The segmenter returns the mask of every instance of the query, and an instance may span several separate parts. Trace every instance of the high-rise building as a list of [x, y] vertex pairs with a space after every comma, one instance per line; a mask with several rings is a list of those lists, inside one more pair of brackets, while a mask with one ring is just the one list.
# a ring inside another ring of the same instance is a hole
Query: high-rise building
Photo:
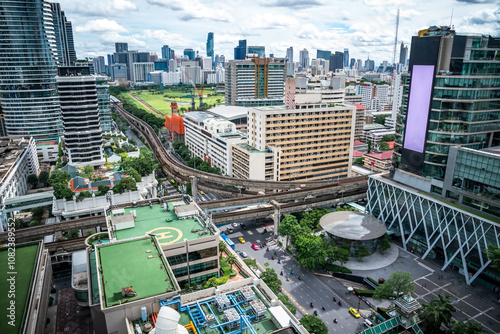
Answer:
[[287, 47], [286, 53], [286, 57], [289, 63], [293, 63], [294, 59], [293, 61], [293, 47], [289, 47], [288, 49]]
[[194, 50], [191, 48], [186, 48], [185, 50], [184, 48], [183, 54], [188, 57], [189, 60], [193, 60], [195, 59], [195, 55], [196, 55]]
[[142, 62], [138, 63], [133, 63], [133, 81], [136, 82], [146, 82], [148, 78], [148, 73], [153, 72], [155, 66], [153, 62]]
[[318, 48], [317, 53], [317, 57], [315, 58], [319, 59], [330, 60], [331, 52], [332, 51], [323, 50], [319, 50]]
[[112, 67], [110, 66], [115, 63], [114, 58], [114, 54], [108, 54], [107, 57], [107, 62], [108, 66]]
[[236, 60], [228, 62], [225, 74], [225, 81], [226, 85], [225, 96], [225, 104], [236, 106], [256, 106], [279, 105], [283, 104], [284, 96], [284, 83], [286, 75], [286, 60], [282, 58], [250, 58], [245, 60]]
[[405, 65], [406, 65], [408, 54], [408, 47], [403, 45], [405, 44], [402, 42], [401, 41], [400, 52], [399, 63]]
[[238, 46], [234, 48], [234, 60], [244, 60], [246, 56], [247, 52], [247, 41], [245, 40], [239, 40]]
[[307, 49], [305, 48], [299, 52], [299, 59], [300, 65], [303, 69], [307, 69], [309, 66], [309, 53]]
[[60, 106], [55, 77], [57, 73], [56, 62], [53, 45], [55, 40], [50, 5], [46, 0], [27, 0], [25, 1], [2, 1], [0, 15], [1, 37], [0, 42], [0, 96], [2, 110], [5, 120], [5, 127], [9, 136], [33, 136], [37, 142], [56, 141], [62, 134], [62, 123]]
[[161, 49], [161, 58], [168, 61], [168, 60], [173, 59], [175, 51], [172, 49], [167, 45], [163, 45]]
[[64, 11], [62, 11], [59, 3], [51, 3], [52, 18], [57, 50], [58, 64], [65, 66], [73, 65], [77, 58], [74, 46], [74, 41], [73, 36], [72, 25], [71, 21], [67, 21], [65, 16]]
[[225, 57], [224, 55], [220, 55], [220, 65], [221, 63], [223, 67], [227, 66], [224, 64], [226, 63], [225, 61]]
[[115, 52], [118, 53], [123, 52], [127, 52], [128, 50], [128, 43], [120, 42], [116, 42], [115, 45]]
[[499, 81], [494, 75], [499, 73], [500, 65], [494, 56], [500, 52], [500, 38], [477, 35], [458, 35], [449, 27], [434, 27], [420, 32], [418, 36], [412, 37], [409, 72], [402, 75], [403, 92], [402, 105], [397, 121], [396, 163], [399, 168], [424, 177], [440, 180], [444, 178], [449, 150], [451, 146], [459, 146], [475, 149], [482, 149], [497, 144], [495, 136], [500, 130], [500, 117], [497, 110], [500, 104], [500, 97], [498, 90]]
[[336, 51], [335, 53], [330, 56], [330, 66], [329, 70], [333, 72], [334, 72], [338, 69], [343, 69], [344, 67], [344, 56], [342, 52], [340, 52]]
[[355, 58], [351, 58], [350, 61], [349, 67], [352, 69], [354, 69], [356, 61], [356, 60]]
[[57, 83], [61, 106], [63, 121], [65, 143], [68, 151], [69, 164], [76, 166], [95, 165], [100, 165], [105, 162], [103, 153], [102, 142], [102, 131], [100, 126], [99, 113], [99, 107], [96, 83], [96, 77], [90, 75], [89, 69], [81, 66], [76, 66], [72, 67], [58, 67]]
[[344, 48], [343, 57], [343, 67], [345, 68], [349, 67], [349, 50], [350, 49]]
[[97, 74], [106, 74], [105, 60], [103, 56], [98, 56], [93, 59], [94, 73]]
[[209, 32], [208, 34], [206, 46], [207, 56], [212, 58], [211, 59], [212, 65], [212, 69], [216, 68], [215, 67], [214, 54], [214, 36], [213, 32]]
[[248, 46], [248, 49], [247, 54], [255, 54], [260, 58], [265, 58], [265, 46]]
[[108, 77], [98, 76], [96, 78], [96, 84], [98, 104], [99, 114], [99, 119], [100, 125], [102, 132], [112, 132], [112, 121], [110, 103], [110, 99], [109, 84], [107, 83]]

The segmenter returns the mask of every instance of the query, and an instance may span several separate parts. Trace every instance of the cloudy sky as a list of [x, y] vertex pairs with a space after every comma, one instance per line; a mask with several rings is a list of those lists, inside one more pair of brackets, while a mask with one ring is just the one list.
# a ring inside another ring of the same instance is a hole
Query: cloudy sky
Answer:
[[227, 60], [233, 58], [233, 50], [239, 39], [247, 39], [247, 45], [266, 45], [266, 54], [273, 53], [278, 57], [284, 57], [288, 46], [294, 46], [294, 61], [298, 61], [299, 49], [308, 48], [311, 59], [316, 57], [316, 49], [336, 51], [350, 50], [350, 57], [365, 59], [369, 56], [378, 64], [383, 60], [391, 61], [395, 34], [396, 11], [400, 8], [400, 19], [398, 43], [408, 43], [418, 30], [434, 25], [449, 25], [453, 9], [453, 24], [458, 33], [479, 33], [500, 36], [500, 6], [498, 0], [279, 0], [89, 0], [83, 1], [59, 0], [68, 20], [72, 20], [77, 57], [105, 55], [114, 52], [114, 42], [129, 42], [129, 49], [155, 52], [161, 57], [161, 46], [167, 44], [179, 54], [187, 47], [200, 51], [201, 56], [207, 55], [205, 45], [208, 32], [215, 32], [215, 54], [225, 54]]

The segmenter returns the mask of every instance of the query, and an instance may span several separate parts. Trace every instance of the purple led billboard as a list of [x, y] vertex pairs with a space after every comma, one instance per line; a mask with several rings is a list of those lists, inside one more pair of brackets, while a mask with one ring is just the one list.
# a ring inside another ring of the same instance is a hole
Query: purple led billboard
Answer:
[[418, 152], [423, 153], [424, 149], [429, 112], [434, 72], [434, 65], [414, 65], [412, 71], [411, 76], [410, 93], [406, 123], [405, 129], [404, 148]]

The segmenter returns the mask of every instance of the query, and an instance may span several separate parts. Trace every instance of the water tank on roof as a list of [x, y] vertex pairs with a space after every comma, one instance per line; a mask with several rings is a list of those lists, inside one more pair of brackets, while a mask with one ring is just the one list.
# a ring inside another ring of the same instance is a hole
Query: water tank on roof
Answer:
[[156, 322], [156, 334], [169, 334], [176, 333], [178, 324], [180, 318], [180, 314], [172, 308], [165, 306], [160, 308]]

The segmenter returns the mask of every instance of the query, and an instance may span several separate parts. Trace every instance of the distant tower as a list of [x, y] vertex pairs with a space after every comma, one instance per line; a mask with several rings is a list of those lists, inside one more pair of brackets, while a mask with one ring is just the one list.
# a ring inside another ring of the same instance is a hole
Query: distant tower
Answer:
[[214, 56], [214, 36], [213, 32], [209, 32], [208, 35], [207, 39], [206, 48], [207, 56], [210, 57], [211, 57], [212, 63], [212, 69], [216, 68], [215, 67]]
[[403, 42], [401, 42], [400, 50], [400, 54], [399, 63], [405, 65], [406, 65], [407, 58], [408, 52], [408, 48], [407, 46], [405, 47]]
[[245, 40], [239, 40], [239, 42], [238, 46], [234, 48], [234, 60], [244, 60], [246, 56], [247, 52], [247, 41]]
[[349, 66], [349, 50], [348, 48], [344, 48], [343, 56], [343, 60], [344, 68], [350, 67]]
[[127, 52], [128, 50], [128, 43], [117, 42], [116, 44], [115, 42], [115, 51], [116, 53], [123, 52]]
[[300, 63], [301, 67], [305, 69], [309, 67], [309, 53], [307, 49], [305, 47], [304, 49], [300, 51], [299, 58]]
[[293, 47], [289, 47], [288, 49], [287, 47], [286, 55], [286, 59], [287, 57], [288, 61], [293, 63]]
[[56, 42], [56, 46], [58, 55], [58, 61], [59, 65], [67, 66], [72, 65], [76, 62], [76, 51], [75, 53], [73, 34], [71, 21], [67, 21], [65, 16], [64, 11], [62, 11], [59, 3], [51, 3], [52, 18]]

